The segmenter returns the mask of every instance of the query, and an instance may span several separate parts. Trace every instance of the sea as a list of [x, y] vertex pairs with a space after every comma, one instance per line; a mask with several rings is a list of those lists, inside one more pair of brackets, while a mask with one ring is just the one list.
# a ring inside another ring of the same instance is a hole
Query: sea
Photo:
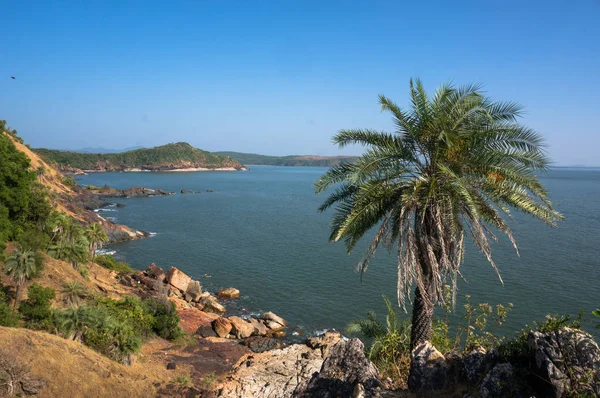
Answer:
[[[153, 262], [164, 269], [175, 266], [201, 282], [204, 290], [214, 292], [223, 287], [234, 287], [240, 290], [242, 298], [227, 304], [229, 312], [246, 316], [255, 316], [270, 310], [289, 321], [289, 336], [310, 336], [331, 328], [344, 332], [350, 321], [364, 317], [373, 310], [384, 323], [386, 310], [383, 294], [396, 304], [396, 256], [381, 247], [362, 279], [353, 269], [368, 243], [368, 237], [349, 255], [343, 243], [328, 242], [333, 211], [321, 213], [316, 210], [326, 197], [315, 193], [313, 184], [327, 169], [314, 167], [249, 166], [249, 171], [92, 173], [77, 178], [80, 185], [107, 185], [120, 189], [140, 186], [176, 192], [171, 196], [146, 198], [113, 199], [126, 207], [109, 207], [97, 211], [118, 223], [152, 233], [150, 238], [111, 245], [105, 248], [141, 271]], [[464, 278], [460, 280], [456, 306], [449, 316], [453, 328], [464, 324], [465, 296], [470, 296], [471, 303], [514, 304], [501, 327], [490, 319], [490, 331], [508, 336], [525, 326], [544, 319], [547, 314], [576, 316], [582, 311], [582, 327], [600, 338], [599, 320], [590, 313], [600, 306], [600, 169], [572, 168], [556, 168], [539, 176], [555, 206], [566, 218], [554, 228], [523, 214], [514, 214], [510, 224], [518, 243], [518, 256], [506, 238], [492, 244], [493, 256], [505, 283], [500, 282], [492, 267], [473, 245], [469, 245], [461, 268]], [[398, 317], [410, 320], [410, 306], [407, 313], [397, 307]], [[444, 308], [436, 308], [436, 314], [445, 317]], [[198, 192], [181, 194], [182, 190]]]

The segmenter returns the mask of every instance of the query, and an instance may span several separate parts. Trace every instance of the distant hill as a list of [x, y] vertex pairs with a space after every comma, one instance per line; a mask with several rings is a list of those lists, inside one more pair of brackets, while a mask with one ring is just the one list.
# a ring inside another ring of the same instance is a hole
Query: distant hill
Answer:
[[256, 154], [225, 151], [214, 152], [214, 153], [235, 160], [247, 165], [266, 165], [289, 166], [306, 166], [329, 167], [344, 162], [352, 161], [356, 158], [352, 156], [324, 156], [302, 155], [276, 156], [271, 156]]
[[33, 150], [47, 161], [57, 165], [60, 170], [64, 172], [92, 171], [96, 172], [115, 171], [162, 171], [202, 169], [215, 170], [243, 170], [244, 166], [239, 162], [220, 155], [210, 153], [193, 147], [189, 143], [179, 142], [147, 149], [145, 148], [119, 153], [83, 153], [45, 149], [41, 148]]
[[101, 147], [87, 147], [79, 149], [71, 150], [60, 150], [63, 151], [67, 151], [81, 153], [92, 153], [96, 154], [98, 153], [102, 154], [111, 153], [118, 153], [145, 148], [141, 146], [135, 146], [133, 147], [129, 147], [122, 149], [109, 149]]

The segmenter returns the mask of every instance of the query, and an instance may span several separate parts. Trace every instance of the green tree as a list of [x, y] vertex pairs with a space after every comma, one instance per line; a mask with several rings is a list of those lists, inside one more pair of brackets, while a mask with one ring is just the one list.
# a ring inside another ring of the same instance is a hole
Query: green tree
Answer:
[[80, 241], [82, 240], [74, 242], [66, 241], [60, 241], [49, 247], [48, 254], [57, 259], [70, 262], [74, 269], [78, 269], [80, 263], [87, 261], [88, 257], [88, 248], [87, 241]]
[[502, 281], [491, 252], [490, 239], [496, 239], [493, 228], [507, 235], [516, 250], [516, 243], [503, 215], [510, 216], [511, 207], [553, 225], [563, 217], [554, 209], [535, 172], [546, 170], [549, 162], [544, 152], [542, 138], [534, 131], [518, 123], [521, 107], [514, 103], [494, 102], [483, 94], [478, 86], [455, 87], [448, 84], [441, 86], [432, 97], [428, 96], [419, 80], [410, 81], [410, 110], [403, 110], [385, 96], [379, 97], [382, 110], [391, 112], [396, 131], [392, 133], [364, 129], [339, 131], [332, 140], [341, 147], [357, 143], [369, 148], [353, 162], [332, 167], [315, 184], [316, 192], [322, 192], [335, 187], [321, 207], [321, 212], [337, 204], [332, 226], [331, 241], [345, 240], [347, 251], [351, 252], [357, 243], [368, 231], [377, 226], [374, 238], [356, 267], [362, 273], [366, 271], [370, 260], [381, 243], [396, 245], [398, 278], [398, 302], [403, 308], [414, 283], [415, 291], [412, 314], [411, 349], [421, 342], [432, 339], [432, 321], [435, 303], [444, 303], [443, 286], [448, 281], [453, 288], [452, 302], [455, 296], [457, 275], [464, 256], [465, 235], [471, 235], [476, 246], [487, 259]]
[[96, 252], [97, 249], [102, 248], [103, 244], [108, 241], [108, 236], [101, 225], [99, 223], [95, 223], [90, 225], [86, 228], [84, 233], [89, 243], [89, 247], [90, 253], [92, 257], [92, 264], [95, 260]]
[[16, 308], [19, 298], [21, 288], [25, 281], [31, 277], [35, 271], [35, 259], [34, 252], [27, 250], [22, 251], [16, 248], [6, 260], [6, 274], [14, 281], [16, 289], [15, 292], [15, 296], [14, 307]]

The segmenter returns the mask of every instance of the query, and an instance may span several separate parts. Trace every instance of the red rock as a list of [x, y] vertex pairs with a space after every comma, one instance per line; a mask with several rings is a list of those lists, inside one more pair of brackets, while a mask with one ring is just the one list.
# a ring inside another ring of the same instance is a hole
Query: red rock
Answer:
[[186, 308], [184, 309], [178, 309], [177, 312], [180, 318], [180, 325], [184, 332], [193, 334], [199, 327], [204, 326], [211, 326], [212, 321], [219, 317], [213, 314], [206, 313], [197, 309], [193, 308]]
[[166, 277], [164, 271], [159, 267], [156, 264], [152, 263], [145, 271], [145, 272], [148, 276], [161, 281], [164, 281]]
[[177, 288], [184, 293], [186, 292], [192, 280], [190, 277], [175, 267], [171, 267], [168, 272], [166, 276], [167, 282], [173, 286]]

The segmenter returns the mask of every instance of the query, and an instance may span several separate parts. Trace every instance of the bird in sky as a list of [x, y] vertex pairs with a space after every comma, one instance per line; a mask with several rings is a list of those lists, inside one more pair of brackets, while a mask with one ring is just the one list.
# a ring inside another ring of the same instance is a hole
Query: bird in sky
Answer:
[[11, 79], [15, 80], [16, 78], [13, 76], [11, 76]]

